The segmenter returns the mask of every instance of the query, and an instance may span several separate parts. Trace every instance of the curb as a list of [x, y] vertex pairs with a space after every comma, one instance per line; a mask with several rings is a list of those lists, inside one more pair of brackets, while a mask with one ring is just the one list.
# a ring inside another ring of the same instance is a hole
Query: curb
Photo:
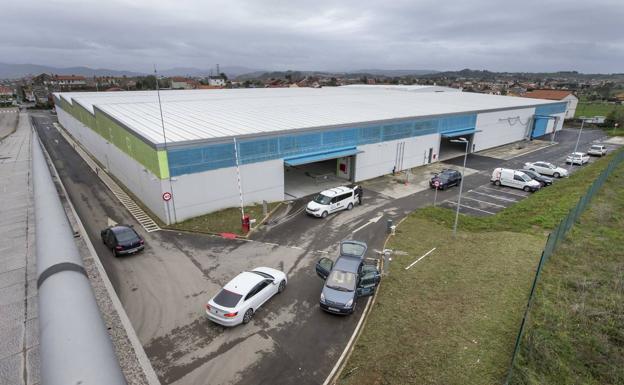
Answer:
[[40, 143], [49, 167], [53, 172], [61, 188], [73, 216], [79, 228], [79, 232], [86, 245], [103, 282], [110, 299], [118, 315], [132, 347], [135, 353], [136, 358], [143, 371], [149, 385], [161, 385], [155, 372], [122, 305], [105, 271], [80, 218], [78, 215], [62, 181], [47, 151], [43, 145], [36, 130], [31, 125], [34, 135]]

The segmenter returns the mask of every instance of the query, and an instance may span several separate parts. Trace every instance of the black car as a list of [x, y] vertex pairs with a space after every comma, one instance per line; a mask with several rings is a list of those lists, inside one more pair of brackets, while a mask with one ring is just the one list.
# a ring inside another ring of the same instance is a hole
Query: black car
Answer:
[[553, 181], [553, 179], [543, 175], [539, 174], [538, 172], [526, 169], [520, 169], [522, 170], [517, 170], [524, 173], [534, 180], [540, 183], [542, 187], [552, 185]]
[[443, 190], [448, 187], [455, 186], [459, 186], [461, 182], [462, 178], [462, 174], [458, 171], [453, 169], [443, 169], [440, 173], [436, 174], [431, 178], [430, 183], [430, 188], [436, 188], [435, 184], [436, 180], [439, 184], [437, 188]]
[[123, 225], [116, 225], [107, 228], [101, 231], [101, 237], [104, 244], [109, 248], [110, 248], [115, 256], [135, 253], [144, 249], [144, 240], [131, 226]]

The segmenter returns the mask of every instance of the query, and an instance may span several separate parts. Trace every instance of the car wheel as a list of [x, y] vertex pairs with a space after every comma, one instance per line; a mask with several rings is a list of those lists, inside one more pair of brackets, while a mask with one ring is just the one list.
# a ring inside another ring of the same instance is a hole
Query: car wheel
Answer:
[[494, 180], [494, 185], [498, 186], [502, 185], [501, 184], [500, 180], [496, 180], [495, 182]]
[[557, 172], [556, 171], [553, 175], [553, 177], [558, 178], [560, 177], [560, 174]]
[[526, 192], [529, 192], [530, 191], [530, 187], [528, 186], [524, 186], [523, 190]]
[[322, 218], [326, 218], [328, 216], [328, 212], [326, 211], [324, 211], [321, 215]]
[[286, 284], [285, 280], [282, 280], [279, 285], [278, 289], [278, 293], [282, 293], [285, 290]]
[[252, 318], [254, 313], [252, 309], [250, 307], [245, 313], [243, 319], [243, 324], [247, 324], [251, 319]]
[[347, 210], [352, 210], [353, 206], [352, 202], [351, 204], [350, 202], [347, 208]]
[[533, 168], [529, 168], [529, 170], [534, 171], [536, 170]]

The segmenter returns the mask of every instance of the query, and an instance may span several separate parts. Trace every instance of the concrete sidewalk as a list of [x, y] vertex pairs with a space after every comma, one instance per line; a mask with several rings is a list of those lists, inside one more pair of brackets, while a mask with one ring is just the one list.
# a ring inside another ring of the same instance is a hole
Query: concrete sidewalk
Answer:
[[32, 134], [26, 113], [20, 113], [17, 130], [0, 142], [0, 191], [2, 198], [0, 205], [0, 384], [39, 384], [39, 364], [36, 275], [34, 237], [34, 212], [31, 177], [31, 148]]

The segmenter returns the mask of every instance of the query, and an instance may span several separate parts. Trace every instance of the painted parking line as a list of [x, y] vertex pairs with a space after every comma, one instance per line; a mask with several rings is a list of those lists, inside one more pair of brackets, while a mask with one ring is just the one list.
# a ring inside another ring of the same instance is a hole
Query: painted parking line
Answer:
[[466, 196], [462, 197], [465, 199], [469, 199], [474, 201], [479, 202], [484, 204], [493, 206], [502, 208], [506, 208], [506, 206], [489, 202], [480, 200]]
[[[477, 211], [483, 212], [494, 216], [495, 212], [493, 212], [477, 208], [476, 208], [462, 204], [459, 204], [460, 208], [461, 207], [474, 210]], [[455, 206], [457, 206], [458, 205], [457, 202], [447, 200], [443, 202], [445, 202], [449, 203]]]
[[518, 200], [510, 198], [497, 196], [497, 195], [488, 194], [474, 190], [470, 190], [469, 192], [489, 197], [503, 201], [514, 203], [519, 201]]
[[492, 191], [499, 192], [507, 194], [513, 195], [524, 198], [528, 196], [528, 193], [527, 195], [519, 194], [515, 192], [507, 191], [508, 190], [490, 188], [490, 187], [481, 186], [480, 188], [486, 189]]

